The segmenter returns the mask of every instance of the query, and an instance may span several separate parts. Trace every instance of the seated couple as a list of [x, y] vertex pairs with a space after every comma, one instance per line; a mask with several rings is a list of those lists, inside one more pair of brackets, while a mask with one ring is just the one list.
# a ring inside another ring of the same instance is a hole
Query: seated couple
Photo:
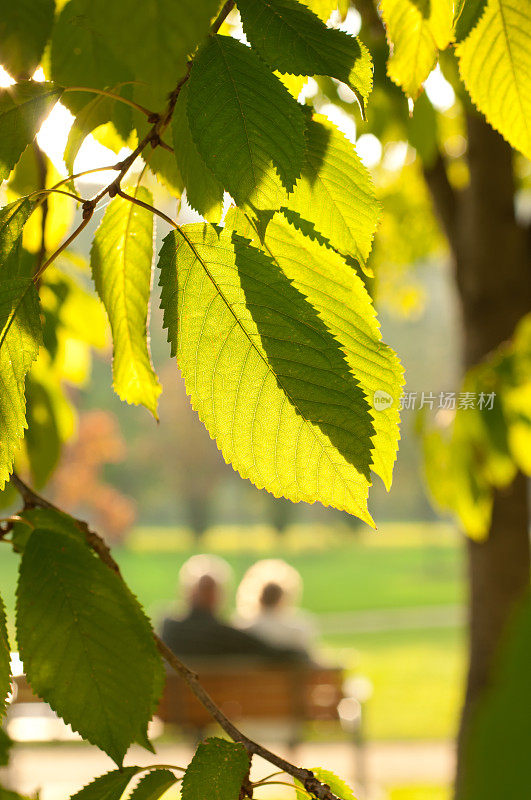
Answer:
[[298, 572], [285, 562], [273, 559], [258, 562], [247, 571], [237, 591], [238, 616], [235, 626], [221, 620], [221, 612], [225, 599], [226, 588], [231, 576], [231, 568], [222, 558], [209, 555], [195, 555], [182, 566], [179, 578], [181, 593], [187, 609], [183, 617], [165, 617], [162, 627], [162, 639], [176, 655], [196, 659], [217, 659], [235, 657], [273, 661], [290, 661], [309, 662], [313, 635], [312, 626], [304, 614], [294, 607], [301, 590], [301, 580]]

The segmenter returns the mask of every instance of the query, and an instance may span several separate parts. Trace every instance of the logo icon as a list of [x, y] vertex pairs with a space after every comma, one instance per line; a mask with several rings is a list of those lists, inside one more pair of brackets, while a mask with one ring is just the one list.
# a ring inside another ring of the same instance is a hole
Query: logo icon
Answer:
[[382, 390], [378, 390], [374, 392], [373, 399], [373, 406], [376, 410], [381, 411], [385, 410], [393, 405], [393, 397], [388, 393]]

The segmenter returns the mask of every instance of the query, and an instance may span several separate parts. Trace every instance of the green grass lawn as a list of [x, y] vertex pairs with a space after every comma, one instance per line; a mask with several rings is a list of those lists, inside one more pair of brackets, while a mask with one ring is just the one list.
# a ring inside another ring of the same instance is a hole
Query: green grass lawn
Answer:
[[[369, 532], [358, 537], [347, 534], [334, 537], [333, 532], [307, 526], [289, 532], [286, 539], [271, 540], [262, 529], [254, 531], [243, 528], [210, 530], [202, 547], [226, 558], [234, 569], [235, 586], [247, 568], [259, 558], [268, 557], [285, 558], [300, 571], [304, 584], [303, 606], [315, 613], [452, 604], [462, 602], [461, 555], [457, 540], [444, 526], [412, 525], [384, 525], [379, 533]], [[175, 597], [178, 572], [182, 564], [195, 550], [189, 546], [182, 550], [150, 551], [145, 546], [151, 540], [157, 542], [157, 532], [140, 532], [132, 540], [133, 547], [116, 551], [116, 556], [130, 585], [151, 614], [155, 614]]]
[[447, 738], [454, 735], [461, 697], [464, 666], [464, 641], [463, 632], [454, 628], [408, 630], [328, 637], [325, 641], [328, 655], [346, 667], [351, 673], [367, 676], [373, 685], [373, 693], [365, 707], [365, 728], [368, 739], [430, 739]]
[[[234, 569], [234, 588], [246, 569], [259, 557], [283, 557], [299, 569], [304, 581], [304, 607], [315, 614], [442, 605], [460, 603], [463, 598], [460, 549], [456, 538], [447, 529], [417, 525], [384, 526], [378, 534], [370, 532], [357, 537], [308, 527], [290, 532], [287, 538], [279, 540], [266, 530], [258, 530], [252, 536], [244, 529], [216, 529], [209, 532], [205, 544], [228, 560]], [[374, 739], [413, 739], [446, 737], [453, 735], [460, 697], [460, 680], [463, 668], [463, 648], [461, 631], [451, 629], [399, 630], [357, 634], [353, 633], [324, 637], [325, 657], [370, 678], [375, 691], [366, 708], [367, 735]], [[137, 531], [128, 548], [115, 548], [115, 554], [130, 586], [156, 622], [175, 599], [178, 572], [183, 562], [195, 551], [188, 539], [166, 529]], [[12, 625], [13, 604], [18, 558], [5, 546], [0, 559], [0, 592], [6, 601]]]

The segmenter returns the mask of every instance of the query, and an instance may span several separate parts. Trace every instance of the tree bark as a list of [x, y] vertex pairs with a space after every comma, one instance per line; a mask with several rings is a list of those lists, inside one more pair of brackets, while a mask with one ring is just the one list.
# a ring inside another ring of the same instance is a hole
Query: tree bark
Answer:
[[[455, 194], [448, 183], [442, 158], [426, 174], [426, 179], [451, 247], [455, 268], [456, 283], [461, 306], [463, 333], [463, 366], [465, 370], [479, 363], [492, 351], [511, 336], [519, 320], [531, 310], [531, 266], [527, 233], [517, 222], [514, 209], [514, 188], [511, 148], [481, 117], [471, 112], [467, 116], [470, 183], [462, 193]], [[456, 798], [462, 798], [466, 774], [465, 752], [472, 712], [489, 684], [503, 633], [517, 603], [529, 588], [530, 572], [529, 522], [527, 479], [519, 473], [509, 488], [495, 491], [491, 526], [484, 542], [466, 541], [467, 564], [469, 584], [469, 668], [458, 740], [456, 788]]]

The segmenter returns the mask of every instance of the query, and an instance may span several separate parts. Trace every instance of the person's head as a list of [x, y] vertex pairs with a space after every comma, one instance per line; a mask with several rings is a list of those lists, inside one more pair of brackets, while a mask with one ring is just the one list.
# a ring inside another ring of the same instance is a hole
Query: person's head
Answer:
[[262, 612], [271, 612], [298, 604], [302, 594], [302, 580], [297, 570], [286, 562], [280, 559], [265, 559], [255, 563], [245, 574], [238, 588], [236, 601], [238, 614], [242, 619], [250, 619]]
[[268, 581], [262, 588], [258, 601], [262, 609], [267, 610], [272, 610], [280, 606], [285, 596], [284, 588], [278, 582], [272, 581]]
[[180, 571], [179, 578], [181, 593], [186, 604], [189, 608], [206, 610], [215, 613], [219, 610], [225, 598], [225, 591], [231, 577], [232, 571], [227, 562], [217, 556], [203, 554], [193, 556], [185, 562]]

